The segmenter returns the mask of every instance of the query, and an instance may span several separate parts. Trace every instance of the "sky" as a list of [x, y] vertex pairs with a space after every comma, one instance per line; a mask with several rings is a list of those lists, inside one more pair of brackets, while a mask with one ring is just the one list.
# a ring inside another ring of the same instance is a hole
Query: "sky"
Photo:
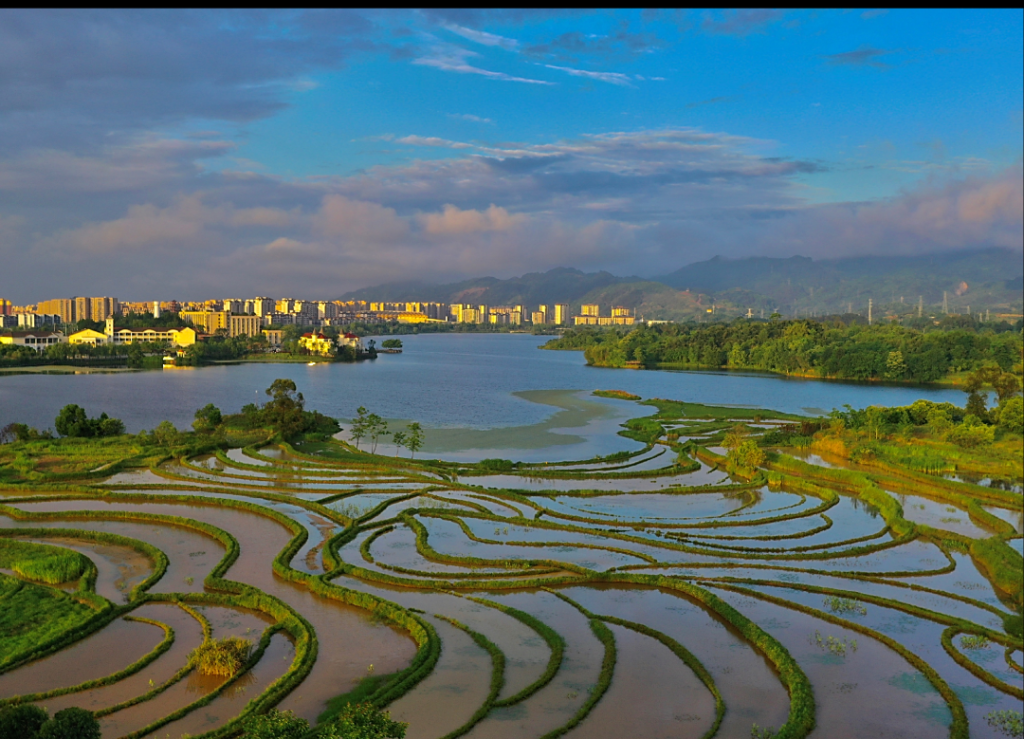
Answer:
[[1024, 10], [769, 10], [701, 11], [246, 11], [0, 10], [0, 297], [22, 303], [74, 295], [112, 295], [125, 300], [247, 297], [334, 298], [349, 290], [385, 282], [444, 282], [487, 275], [506, 277], [564, 266], [652, 278], [707, 258], [920, 254], [997, 246], [1023, 249]]

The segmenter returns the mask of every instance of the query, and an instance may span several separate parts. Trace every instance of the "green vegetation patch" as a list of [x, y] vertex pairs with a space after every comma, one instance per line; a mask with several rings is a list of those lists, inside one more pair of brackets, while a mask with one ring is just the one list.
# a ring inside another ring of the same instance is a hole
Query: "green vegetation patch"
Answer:
[[0, 574], [0, 588], [4, 594], [0, 602], [0, 665], [11, 663], [38, 644], [50, 641], [71, 630], [80, 627], [94, 615], [94, 611], [68, 594], [55, 589], [17, 580]]
[[86, 572], [89, 566], [89, 561], [83, 554], [56, 546], [0, 538], [0, 567], [11, 569], [16, 575], [29, 580], [53, 585], [57, 585], [77, 580]]

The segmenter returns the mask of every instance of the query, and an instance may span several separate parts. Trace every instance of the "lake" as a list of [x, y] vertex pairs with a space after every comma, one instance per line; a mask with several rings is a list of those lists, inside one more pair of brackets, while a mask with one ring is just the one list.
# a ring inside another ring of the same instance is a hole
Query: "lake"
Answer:
[[[622, 420], [642, 414], [635, 404], [562, 393], [539, 395], [528, 391], [620, 389], [646, 397], [661, 397], [708, 404], [762, 407], [791, 413], [819, 415], [841, 406], [906, 405], [920, 398], [963, 404], [964, 393], [950, 389], [852, 384], [723, 371], [693, 372], [633, 370], [587, 367], [582, 352], [539, 350], [550, 337], [521, 334], [437, 334], [403, 336], [403, 354], [383, 354], [376, 360], [350, 364], [256, 363], [158, 371], [75, 374], [0, 374], [0, 426], [14, 421], [49, 429], [62, 406], [77, 402], [92, 416], [105, 412], [124, 421], [129, 432], [152, 428], [167, 419], [180, 428], [189, 428], [196, 409], [212, 402], [225, 412], [235, 412], [248, 403], [266, 401], [264, 390], [277, 378], [292, 378], [305, 397], [307, 407], [338, 418], [351, 418], [360, 405], [388, 419], [417, 420], [429, 429], [447, 429], [446, 434], [428, 434], [426, 451], [435, 450], [454, 457], [459, 449], [540, 448], [514, 455], [522, 459], [579, 457], [606, 447], [613, 452], [627, 441], [614, 435]], [[560, 427], [573, 430], [567, 437], [528, 444], [525, 440]], [[518, 439], [472, 432], [477, 431], [519, 428]], [[575, 446], [553, 453], [542, 449], [567, 444]]]

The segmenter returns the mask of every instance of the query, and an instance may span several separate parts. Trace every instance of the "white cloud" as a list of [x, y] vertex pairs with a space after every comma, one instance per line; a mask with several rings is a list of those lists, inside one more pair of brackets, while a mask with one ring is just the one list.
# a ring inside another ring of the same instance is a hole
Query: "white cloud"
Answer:
[[418, 219], [427, 233], [435, 236], [493, 231], [507, 231], [522, 225], [529, 221], [526, 215], [512, 215], [504, 208], [492, 204], [485, 210], [461, 210], [452, 204], [446, 204], [441, 213], [426, 213], [418, 215]]
[[488, 70], [470, 65], [466, 62], [467, 58], [478, 56], [475, 52], [450, 45], [435, 46], [425, 55], [414, 60], [413, 64], [433, 67], [445, 71], [449, 71], [464, 74], [476, 74], [499, 80], [544, 85], [553, 85], [553, 82], [515, 76], [500, 72]]
[[474, 148], [470, 144], [452, 141], [436, 137], [424, 137], [416, 135], [409, 135], [396, 140], [397, 143], [419, 146], [438, 147], [457, 149], [461, 149]]
[[471, 122], [480, 123], [492, 124], [495, 122], [491, 119], [469, 114], [448, 114], [448, 117], [455, 119], [463, 120]]
[[563, 71], [573, 76], [584, 77], [622, 86], [632, 86], [629, 75], [620, 73], [608, 72], [596, 72], [555, 65], [549, 64], [543, 65], [548, 68]]
[[455, 24], [445, 24], [444, 28], [464, 38], [486, 46], [498, 46], [509, 50], [513, 50], [517, 47], [519, 42], [516, 40], [489, 33], [468, 28]]

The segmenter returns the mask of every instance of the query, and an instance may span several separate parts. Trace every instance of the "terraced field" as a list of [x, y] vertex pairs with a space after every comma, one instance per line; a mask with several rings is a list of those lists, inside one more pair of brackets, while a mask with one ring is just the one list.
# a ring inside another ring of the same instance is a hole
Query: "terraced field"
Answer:
[[[276, 707], [312, 721], [330, 719], [350, 700], [368, 700], [408, 725], [408, 739], [556, 737], [1005, 737], [1000, 711], [1020, 711], [1023, 696], [1021, 493], [931, 476], [880, 463], [864, 467], [776, 450], [758, 470], [727, 475], [721, 444], [724, 430], [740, 423], [755, 437], [785, 420], [747, 410], [703, 415], [692, 407], [647, 418], [631, 432], [646, 448], [614, 459], [507, 466], [375, 456], [340, 442], [239, 448], [118, 473], [99, 481], [21, 486], [2, 492], [1, 535], [85, 554], [92, 566], [64, 590], [0, 574], [0, 609], [28, 588], [68, 601], [63, 626], [0, 659], [0, 699], [58, 709], [80, 705], [100, 717], [104, 737], [237, 736], [244, 717]], [[248, 638], [255, 648], [242, 670], [230, 676], [199, 675], [187, 658], [204, 640]]]

